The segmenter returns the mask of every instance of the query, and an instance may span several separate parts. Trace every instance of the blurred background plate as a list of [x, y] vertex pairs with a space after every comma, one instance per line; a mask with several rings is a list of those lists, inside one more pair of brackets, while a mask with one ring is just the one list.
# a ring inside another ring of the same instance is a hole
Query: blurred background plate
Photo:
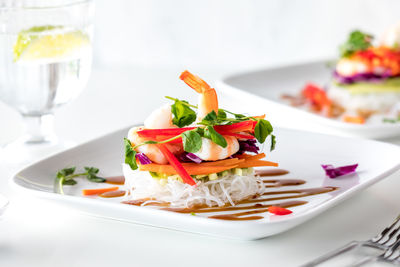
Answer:
[[248, 103], [252, 103], [252, 111], [264, 113], [268, 114], [268, 119], [275, 125], [297, 129], [347, 136], [380, 139], [398, 136], [400, 135], [400, 124], [388, 124], [372, 122], [368, 122], [363, 125], [347, 123], [334, 119], [329, 118], [295, 107], [290, 106], [288, 102], [280, 98], [282, 94], [298, 95], [307, 82], [311, 82], [325, 86], [329, 84], [332, 71], [328, 67], [329, 60], [312, 62], [274, 68], [258, 70], [234, 74], [229, 75], [219, 81], [217, 87], [222, 92], [232, 97]]

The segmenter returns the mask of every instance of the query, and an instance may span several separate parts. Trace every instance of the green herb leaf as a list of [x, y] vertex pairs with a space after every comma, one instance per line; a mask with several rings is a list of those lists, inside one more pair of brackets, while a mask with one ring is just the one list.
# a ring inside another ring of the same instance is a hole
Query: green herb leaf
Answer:
[[191, 131], [187, 131], [183, 133], [182, 134], [182, 138], [184, 150], [187, 152], [193, 153], [197, 152], [201, 149], [202, 143], [202, 139], [199, 133], [196, 132], [198, 131], [193, 130]]
[[225, 138], [222, 135], [215, 131], [215, 129], [211, 126], [207, 126], [205, 130], [204, 131], [204, 137], [209, 139], [211, 140], [218, 145], [224, 148], [228, 147], [227, 146], [227, 142]]
[[126, 138], [124, 138], [125, 154], [125, 163], [129, 165], [130, 166], [132, 170], [136, 170], [138, 167], [136, 161], [136, 152], [131, 145], [130, 141]]
[[75, 171], [76, 167], [68, 167], [70, 168], [65, 168], [57, 172], [56, 176], [58, 177], [56, 178], [60, 178], [73, 174]]
[[73, 179], [66, 180], [64, 179], [62, 183], [64, 185], [74, 185], [78, 183]]
[[86, 173], [93, 174], [97, 174], [99, 171], [99, 169], [94, 167], [84, 167], [84, 169], [88, 172]]
[[227, 114], [226, 113], [223, 109], [219, 109], [218, 111], [217, 118], [219, 120], [223, 120], [227, 118]]
[[356, 31], [351, 32], [348, 39], [344, 44], [340, 46], [340, 52], [342, 57], [347, 57], [351, 56], [354, 52], [362, 50], [365, 50], [372, 45], [371, 42], [373, 38], [373, 36], [369, 34], [356, 30]]
[[271, 142], [270, 151], [273, 151], [275, 149], [276, 143], [276, 139], [275, 135], [271, 135]]
[[88, 173], [87, 176], [86, 176], [88, 180], [92, 182], [101, 183], [106, 181], [107, 180], [101, 177], [98, 177], [98, 176], [92, 173]]
[[171, 111], [174, 116], [172, 121], [174, 125], [176, 125], [181, 128], [182, 127], [192, 124], [196, 119], [196, 113], [188, 106], [188, 102], [186, 101], [176, 99], [174, 104], [172, 105], [171, 106]]
[[207, 114], [199, 124], [206, 125], [204, 126], [209, 126], [216, 125], [218, 121], [218, 117], [215, 111], [213, 109], [211, 112]]
[[254, 135], [258, 141], [258, 142], [263, 143], [264, 143], [266, 138], [272, 133], [273, 129], [273, 128], [269, 121], [268, 121], [264, 119], [259, 119], [255, 127], [254, 131]]

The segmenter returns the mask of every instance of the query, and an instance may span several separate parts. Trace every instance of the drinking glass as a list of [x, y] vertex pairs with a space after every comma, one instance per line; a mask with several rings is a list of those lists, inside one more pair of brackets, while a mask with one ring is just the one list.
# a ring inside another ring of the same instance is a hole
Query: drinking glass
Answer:
[[70, 144], [58, 140], [54, 132], [54, 110], [75, 98], [86, 85], [91, 71], [92, 55], [92, 39], [94, 4], [92, 0], [75, 1], [59, 0], [33, 0], [28, 1], [19, 0], [0, 2], [0, 100], [18, 111], [22, 116], [24, 124], [25, 133], [15, 141], [5, 146], [2, 151], [3, 161], [13, 164], [23, 164], [35, 160], [47, 153], [62, 149]]

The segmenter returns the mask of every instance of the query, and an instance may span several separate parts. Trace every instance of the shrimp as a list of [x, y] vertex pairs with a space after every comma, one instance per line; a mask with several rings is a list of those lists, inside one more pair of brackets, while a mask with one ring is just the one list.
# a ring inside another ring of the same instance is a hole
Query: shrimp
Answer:
[[195, 75], [191, 74], [190, 72], [186, 70], [180, 75], [180, 79], [184, 81], [188, 85], [200, 94], [198, 102], [198, 109], [197, 118], [199, 122], [209, 113], [213, 111], [218, 112], [218, 100], [217, 95], [215, 89], [211, 88], [205, 81]]
[[[163, 154], [156, 145], [152, 144], [147, 144], [149, 145], [143, 145], [136, 148], [137, 153], [138, 152], [143, 153], [152, 161], [159, 164], [168, 164], [168, 161]], [[128, 138], [132, 144], [132, 145], [139, 144], [140, 144], [146, 141], [146, 139], [140, 137], [137, 133], [139, 131], [144, 129], [144, 127], [134, 127], [129, 130], [128, 134]], [[183, 148], [182, 144], [166, 144], [168, 149], [174, 154], [179, 154], [183, 152]]]
[[[218, 100], [217, 95], [215, 89], [211, 88], [205, 81], [195, 75], [191, 74], [189, 71], [185, 71], [180, 75], [180, 79], [184, 81], [188, 85], [200, 94], [199, 97], [197, 118], [199, 122], [209, 113], [213, 111], [218, 112]], [[216, 160], [224, 159], [236, 153], [239, 149], [239, 145], [238, 141], [236, 137], [228, 136], [224, 136], [227, 142], [227, 146], [228, 147], [224, 148], [214, 143], [210, 140], [206, 138], [202, 138], [202, 146], [200, 150], [194, 154], [203, 160], [215, 161]]]
[[365, 63], [351, 59], [343, 58], [337, 64], [336, 69], [337, 73], [343, 76], [351, 76], [357, 73], [363, 73], [368, 71], [368, 67]]
[[194, 154], [202, 160], [213, 161], [224, 159], [236, 153], [239, 149], [239, 144], [237, 138], [230, 136], [224, 136], [227, 142], [227, 146], [224, 148], [211, 141], [211, 140], [206, 138], [202, 138], [202, 146], [200, 150]]
[[153, 111], [150, 115], [145, 121], [144, 124], [145, 128], [150, 129], [154, 129], [161, 128], [159, 129], [166, 128], [173, 128], [177, 127], [172, 122], [172, 117], [171, 106], [167, 104]]

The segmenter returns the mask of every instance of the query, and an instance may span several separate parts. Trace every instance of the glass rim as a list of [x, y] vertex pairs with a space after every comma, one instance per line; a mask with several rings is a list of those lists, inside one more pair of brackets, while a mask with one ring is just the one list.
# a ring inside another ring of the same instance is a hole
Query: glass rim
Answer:
[[88, 4], [95, 1], [93, 0], [78, 0], [74, 2], [50, 6], [52, 5], [46, 6], [11, 6], [5, 7], [6, 6], [1, 7], [0, 5], [0, 11], [3, 10], [46, 10], [63, 8], [77, 6], [85, 4]]

